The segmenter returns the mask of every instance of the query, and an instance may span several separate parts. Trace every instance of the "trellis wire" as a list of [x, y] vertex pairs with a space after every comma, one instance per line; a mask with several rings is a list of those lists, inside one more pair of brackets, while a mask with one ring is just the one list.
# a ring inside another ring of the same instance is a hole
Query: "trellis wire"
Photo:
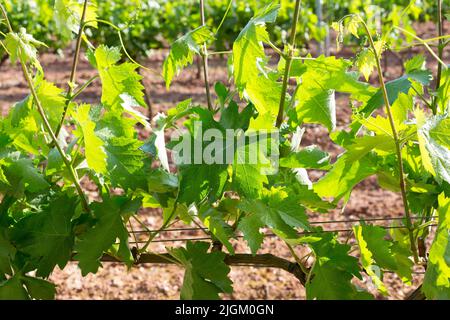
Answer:
[[[193, 238], [189, 238], [167, 239], [161, 239], [153, 240], [152, 243], [178, 242], [194, 241], [209, 240], [213, 239], [210, 237], [195, 237]], [[335, 230], [309, 231], [299, 232], [296, 234], [301, 235], [320, 234], [323, 233], [336, 233], [349, 232], [353, 232], [353, 229], [337, 229]], [[407, 229], [407, 226], [383, 226], [377, 225], [384, 229]], [[134, 244], [147, 243], [147, 240], [141, 240], [137, 241], [130, 241], [129, 244]], [[271, 233], [267, 233], [263, 235], [265, 238], [270, 237], [275, 237], [278, 235]], [[233, 238], [243, 238], [243, 235], [237, 235]], [[436, 224], [430, 224], [430, 227], [438, 225]]]
[[[405, 217], [377, 217], [373, 218], [359, 219], [337, 220], [317, 221], [310, 222], [309, 224], [314, 225], [320, 224], [343, 223], [365, 222], [368, 221], [390, 221], [403, 220]], [[174, 228], [158, 230], [154, 229], [154, 230], [148, 229], [150, 230], [134, 230], [134, 234], [145, 233], [163, 233], [172, 232], [195, 231], [200, 231], [209, 230], [205, 227], [188, 227], [184, 228]], [[420, 219], [424, 217], [416, 216], [415, 217], [411, 217], [411, 219]], [[430, 217], [431, 220], [436, 217]], [[321, 231], [324, 232], [326, 231]]]

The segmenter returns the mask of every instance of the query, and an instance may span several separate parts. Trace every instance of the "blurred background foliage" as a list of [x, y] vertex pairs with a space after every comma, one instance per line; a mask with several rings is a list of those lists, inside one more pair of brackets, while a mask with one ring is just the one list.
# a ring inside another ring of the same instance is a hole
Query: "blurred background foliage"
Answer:
[[[133, 57], [147, 56], [151, 49], [167, 48], [172, 42], [185, 33], [199, 26], [200, 17], [198, 0], [115, 0], [101, 1], [89, 0], [97, 6], [98, 17], [111, 22], [122, 30], [123, 40], [126, 44], [127, 49]], [[349, 13], [359, 13], [379, 26], [380, 32], [391, 23], [399, 24], [412, 31], [412, 21], [425, 21], [434, 20], [436, 7], [433, 0], [412, 1], [406, 0], [304, 0], [302, 5], [298, 28], [298, 47], [307, 48], [312, 42], [329, 44], [329, 25]], [[71, 40], [59, 35], [53, 18], [55, 0], [5, 0], [13, 25], [22, 26], [37, 39], [46, 43], [51, 48], [62, 49]], [[215, 49], [219, 51], [229, 49], [234, 40], [256, 10], [264, 6], [267, 1], [261, 0], [230, 0], [211, 0], [205, 0], [207, 25], [217, 28], [229, 7], [228, 15], [215, 39]], [[292, 18], [295, 1], [289, 0], [281, 0], [281, 8], [276, 25], [269, 26], [269, 31], [272, 42], [278, 45], [285, 41]], [[119, 41], [116, 30], [110, 26], [88, 30], [90, 39], [94, 44], [103, 43], [109, 45], [118, 45]], [[402, 17], [401, 12], [408, 6], [407, 14]], [[6, 29], [3, 24], [0, 28], [5, 33]]]

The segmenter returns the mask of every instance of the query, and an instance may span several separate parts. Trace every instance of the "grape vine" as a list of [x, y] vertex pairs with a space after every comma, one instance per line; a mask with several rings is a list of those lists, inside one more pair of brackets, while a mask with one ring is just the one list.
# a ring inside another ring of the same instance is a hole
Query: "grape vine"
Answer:
[[[307, 299], [375, 299], [373, 288], [359, 286], [358, 280], [369, 279], [378, 295], [390, 297], [383, 279], [385, 273], [394, 273], [408, 286], [416, 273], [424, 273], [423, 281], [410, 298], [450, 299], [450, 140], [450, 72], [443, 55], [450, 39], [443, 29], [443, 4], [437, 1], [437, 37], [423, 40], [406, 26], [403, 17], [411, 15], [414, 5], [405, 6], [397, 19], [390, 19], [381, 29], [370, 23], [369, 14], [351, 12], [333, 24], [339, 46], [346, 46], [348, 38], [360, 46], [355, 59], [311, 55], [299, 46], [302, 0], [288, 5], [283, 1], [267, 2], [245, 23], [226, 51], [216, 44], [219, 37], [227, 38], [225, 25], [234, 1], [225, 1], [217, 28], [209, 24], [207, 1], [199, 0], [197, 25], [173, 42], [161, 70], [168, 90], [178, 74], [200, 57], [207, 105], [197, 105], [189, 99], [150, 120], [136, 107], [148, 108], [139, 64], [128, 51], [123, 29], [99, 16], [99, 9], [93, 1], [55, 0], [54, 22], [62, 39], [75, 39], [72, 67], [66, 90], [47, 80], [39, 59], [38, 48], [47, 46], [22, 26], [10, 21], [6, 3], [1, 0], [0, 41], [12, 64], [19, 64], [30, 95], [13, 105], [0, 124], [0, 299], [53, 299], [57, 289], [48, 279], [55, 267], [64, 268], [70, 260], [76, 261], [83, 275], [97, 273], [103, 262], [118, 261], [131, 268], [140, 263], [174, 263], [185, 269], [180, 299], [217, 299], [233, 290], [229, 266], [262, 266], [282, 269], [294, 275], [305, 288]], [[310, 213], [326, 214], [349, 201], [353, 189], [362, 181], [375, 175], [381, 188], [401, 194], [404, 217], [392, 218], [387, 211], [386, 216], [363, 220], [341, 220], [349, 228], [329, 230], [324, 225], [340, 221], [311, 221]], [[383, 55], [396, 49], [398, 37], [424, 50], [403, 63], [404, 76], [386, 82], [382, 66]], [[343, 150], [334, 162], [331, 155], [315, 145], [303, 146], [301, 139], [312, 125], [325, 127], [333, 143]], [[183, 247], [169, 245], [164, 253], [150, 250], [160, 234], [181, 229], [203, 232], [201, 238], [181, 239]], [[228, 56], [229, 84], [210, 82], [207, 58], [217, 54]], [[259, 253], [265, 237], [276, 237], [288, 247], [292, 259]], [[343, 128], [336, 125], [336, 95], [348, 98], [352, 109], [352, 122]], [[284, 4], [288, 9], [291, 33], [280, 49], [272, 31], [281, 14], [286, 15]], [[153, 231], [139, 219], [140, 208], [160, 208], [164, 223]], [[84, 56], [98, 73], [83, 84], [77, 80], [78, 63]], [[82, 92], [95, 81], [101, 82], [101, 99], [94, 105], [81, 100]], [[116, 47], [89, 41], [107, 28], [122, 45]], [[251, 253], [235, 252], [235, 242], [242, 238]], [[87, 184], [94, 185], [99, 197], [88, 197]], [[139, 139], [139, 127], [151, 132], [149, 139]], [[436, 74], [427, 68], [428, 58], [438, 65]], [[307, 248], [308, 254], [299, 257], [297, 247]], [[311, 171], [321, 172], [320, 179], [311, 179]], [[211, 148], [213, 138], [225, 141]], [[203, 157], [198, 159], [195, 147], [201, 148]], [[187, 226], [175, 228], [171, 225], [182, 222]], [[133, 230], [132, 221], [143, 227]], [[178, 156], [171, 161], [167, 154]]]

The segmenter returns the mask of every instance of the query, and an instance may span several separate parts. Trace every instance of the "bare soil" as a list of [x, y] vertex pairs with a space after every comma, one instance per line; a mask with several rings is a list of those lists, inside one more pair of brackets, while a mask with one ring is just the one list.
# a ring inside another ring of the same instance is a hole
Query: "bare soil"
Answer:
[[[176, 266], [158, 265], [140, 265], [127, 270], [125, 266], [118, 263], [105, 263], [102, 269], [95, 275], [89, 275], [83, 278], [75, 263], [71, 262], [64, 270], [56, 269], [49, 279], [57, 284], [57, 299], [178, 299], [184, 271]], [[305, 295], [304, 289], [294, 276], [282, 270], [267, 268], [232, 267], [231, 278], [234, 283], [234, 293], [223, 297], [227, 299], [303, 299]], [[348, 204], [327, 214], [311, 213], [311, 220], [318, 221], [356, 219], [374, 217], [398, 217], [402, 215], [401, 198], [398, 194], [383, 190], [378, 185], [376, 180], [373, 176], [359, 184], [355, 189]], [[164, 81], [148, 71], [143, 71], [145, 86], [151, 97], [153, 113], [163, 112], [185, 99], [192, 98], [194, 102], [206, 104], [203, 79], [197, 77], [197, 68], [193, 66], [184, 71], [174, 82], [169, 92], [165, 89]], [[19, 68], [7, 63], [0, 67], [0, 111], [4, 116], [14, 103], [24, 98], [28, 91]], [[71, 60], [69, 51], [65, 57], [52, 54], [43, 54], [40, 58], [48, 80], [54, 82], [62, 88], [66, 88], [70, 72]], [[341, 151], [331, 143], [326, 129], [315, 125], [308, 125], [304, 138], [303, 145], [317, 144], [335, 156]], [[385, 274], [385, 281], [392, 299], [402, 299], [417, 286], [422, 277], [418, 269], [419, 274], [415, 274], [412, 286], [405, 285], [393, 274]], [[260, 253], [272, 253], [287, 259], [293, 259], [284, 243], [274, 238], [266, 238]], [[227, 83], [226, 59], [222, 57], [216, 57], [210, 61], [210, 72], [211, 82], [220, 81]], [[339, 128], [345, 127], [350, 121], [351, 110], [345, 96], [337, 96], [337, 115]], [[387, 53], [385, 57], [388, 66], [385, 75], [389, 80], [401, 76], [402, 68], [397, 55]], [[156, 210], [141, 209], [140, 218], [152, 229], [156, 229], [162, 224], [161, 212]], [[79, 99], [92, 103], [98, 102], [101, 91], [100, 82], [94, 82]], [[83, 83], [96, 73], [85, 59], [81, 59], [77, 75], [78, 83]], [[167, 51], [155, 51], [143, 64], [159, 71]], [[189, 232], [180, 232], [169, 234], [162, 234], [160, 239], [171, 239], [184, 237], [201, 236], [201, 233]], [[166, 246], [172, 246], [171, 242], [151, 244], [150, 249], [156, 252], [163, 252]], [[350, 228], [350, 224], [335, 223], [324, 225], [326, 230]], [[425, 36], [432, 36], [435, 32], [434, 25], [427, 24], [421, 27]], [[234, 241], [236, 252], [250, 252], [242, 241]], [[96, 198], [97, 194], [88, 181], [83, 181], [84, 187], [89, 190], [91, 198]], [[403, 52], [400, 57], [405, 58], [416, 53], [417, 49]], [[375, 291], [369, 279], [365, 278], [361, 284]], [[436, 70], [436, 64], [430, 57], [427, 64], [432, 70]], [[351, 57], [353, 52], [346, 50], [338, 54]], [[150, 133], [142, 130], [140, 134], [144, 139]], [[445, 51], [444, 61], [448, 61], [450, 53]], [[299, 249], [299, 255], [307, 253], [304, 249]], [[135, 230], [142, 229], [139, 225], [133, 224]], [[319, 173], [313, 172], [312, 177], [318, 177]], [[181, 241], [172, 245], [183, 245]], [[348, 234], [343, 233], [341, 237], [345, 238]]]

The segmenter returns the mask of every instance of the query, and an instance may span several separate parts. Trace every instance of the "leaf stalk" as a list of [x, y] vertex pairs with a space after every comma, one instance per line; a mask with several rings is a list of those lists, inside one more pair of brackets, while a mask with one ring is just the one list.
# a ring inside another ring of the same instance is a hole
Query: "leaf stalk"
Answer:
[[[443, 29], [442, 6], [442, 0], [437, 0], [437, 15], [438, 39], [439, 37], [438, 44], [438, 58], [442, 60], [444, 48], [444, 43], [442, 38], [443, 34]], [[439, 62], [437, 69], [437, 75], [435, 87], [435, 91], [437, 92], [440, 86], [441, 79], [442, 75], [442, 66]], [[436, 115], [438, 106], [437, 105], [438, 98], [435, 96], [433, 100], [432, 106], [433, 114]]]
[[285, 66], [285, 70], [283, 78], [282, 88], [280, 100], [278, 113], [276, 121], [276, 127], [280, 128], [284, 118], [284, 111], [286, 100], [286, 96], [290, 75], [290, 71], [292, 63], [293, 53], [294, 55], [295, 42], [297, 30], [298, 19], [300, 11], [301, 0], [296, 0], [293, 21], [290, 38], [290, 43], [288, 49], [288, 54], [284, 57], [286, 61]]
[[[207, 46], [205, 42], [202, 47], [201, 58], [202, 56], [203, 71], [204, 75], [205, 87], [207, 102], [208, 108], [209, 110], [213, 110], [212, 104], [212, 100], [211, 96], [210, 87], [208, 67], [208, 55]], [[204, 0], [200, 0], [200, 11], [201, 25], [204, 26], [206, 25], [205, 16], [204, 4]]]
[[369, 43], [375, 57], [377, 71], [382, 93], [386, 108], [386, 110], [391, 128], [395, 146], [399, 173], [400, 178], [399, 181], [401, 193], [404, 209], [404, 213], [409, 236], [411, 249], [415, 263], [419, 263], [418, 255], [411, 219], [409, 206], [406, 191], [406, 186], [402, 153], [402, 148], [393, 116], [383, 75], [381, 66], [380, 57], [377, 51], [370, 31], [367, 25], [363, 19], [359, 17], [369, 41]]
[[68, 89], [66, 96], [66, 100], [62, 117], [55, 132], [55, 136], [58, 137], [63, 125], [66, 118], [69, 105], [71, 101], [70, 97], [72, 96], [73, 91], [75, 84], [77, 65], [78, 67], [79, 58], [81, 47], [82, 38], [84, 27], [84, 23], [86, 16], [87, 8], [88, 4], [88, 0], [85, 0], [83, 6], [82, 14], [81, 16], [75, 51], [69, 80]]

